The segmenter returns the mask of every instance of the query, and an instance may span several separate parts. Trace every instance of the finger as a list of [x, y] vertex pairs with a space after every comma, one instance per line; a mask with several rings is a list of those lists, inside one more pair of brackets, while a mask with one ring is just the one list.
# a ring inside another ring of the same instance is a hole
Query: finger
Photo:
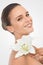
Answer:
[[36, 53], [38, 53], [38, 48], [34, 46], [33, 46], [35, 50]]

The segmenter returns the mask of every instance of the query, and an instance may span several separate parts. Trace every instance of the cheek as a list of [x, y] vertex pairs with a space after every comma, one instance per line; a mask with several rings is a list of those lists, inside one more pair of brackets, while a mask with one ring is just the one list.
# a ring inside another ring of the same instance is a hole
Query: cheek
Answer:
[[20, 24], [15, 24], [14, 27], [14, 31], [21, 32], [22, 31], [22, 27], [24, 27], [19, 23]]

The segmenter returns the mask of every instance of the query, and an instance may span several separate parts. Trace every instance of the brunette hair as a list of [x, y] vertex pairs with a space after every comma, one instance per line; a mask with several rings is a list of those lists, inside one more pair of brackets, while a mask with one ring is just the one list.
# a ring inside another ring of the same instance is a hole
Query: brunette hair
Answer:
[[4, 30], [8, 30], [6, 28], [6, 26], [11, 26], [10, 20], [9, 20], [8, 16], [11, 10], [17, 6], [21, 4], [15, 3], [11, 3], [13, 4], [10, 4], [3, 9], [1, 18], [2, 22], [2, 26]]

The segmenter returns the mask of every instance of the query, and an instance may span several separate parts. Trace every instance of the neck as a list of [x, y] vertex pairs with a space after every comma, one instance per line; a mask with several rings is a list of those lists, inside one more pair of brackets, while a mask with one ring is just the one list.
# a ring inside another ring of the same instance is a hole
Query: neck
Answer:
[[[15, 41], [16, 43], [19, 38], [20, 40], [23, 35], [19, 33], [14, 33], [15, 39]], [[26, 36], [28, 35], [27, 33]]]
[[15, 40], [19, 39], [23, 36], [21, 34], [17, 33], [15, 35], [14, 33], [15, 39]]

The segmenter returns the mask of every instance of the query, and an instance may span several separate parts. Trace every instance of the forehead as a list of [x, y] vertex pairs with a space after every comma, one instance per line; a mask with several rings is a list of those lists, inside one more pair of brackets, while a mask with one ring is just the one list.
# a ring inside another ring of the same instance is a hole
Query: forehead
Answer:
[[17, 5], [19, 6], [17, 6], [11, 10], [10, 15], [9, 13], [10, 18], [11, 16], [14, 17], [12, 16], [17, 17], [19, 15], [23, 14], [27, 12], [25, 8], [21, 6]]

